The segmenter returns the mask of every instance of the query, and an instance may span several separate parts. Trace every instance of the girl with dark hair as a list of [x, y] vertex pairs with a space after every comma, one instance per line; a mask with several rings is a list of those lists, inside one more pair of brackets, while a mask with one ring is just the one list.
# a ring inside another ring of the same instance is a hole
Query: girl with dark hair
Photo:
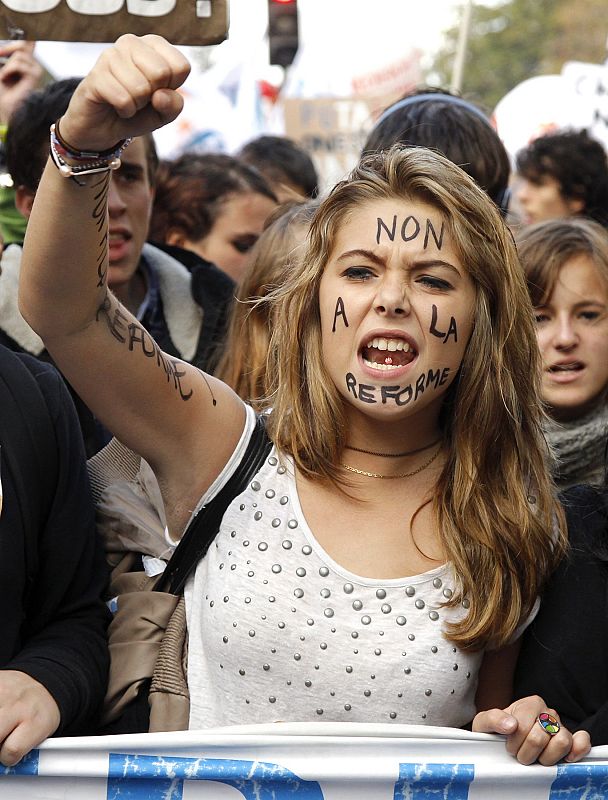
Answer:
[[277, 205], [276, 197], [260, 173], [237, 159], [223, 154], [205, 154], [185, 153], [176, 160], [163, 162], [159, 169], [149, 234], [150, 240], [191, 250], [206, 261], [212, 262], [238, 283], [250, 259], [250, 251], [263, 229], [265, 221]]

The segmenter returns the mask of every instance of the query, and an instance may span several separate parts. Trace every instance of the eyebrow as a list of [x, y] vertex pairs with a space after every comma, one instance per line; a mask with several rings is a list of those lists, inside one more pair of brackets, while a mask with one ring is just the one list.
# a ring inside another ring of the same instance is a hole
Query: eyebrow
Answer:
[[[591, 306], [595, 306], [601, 308], [608, 308], [606, 303], [596, 299], [588, 298], [575, 303], [572, 307], [573, 310], [577, 310], [584, 307]], [[551, 301], [547, 301], [535, 307], [538, 308], [548, 308], [552, 307]]]
[[121, 164], [117, 171], [131, 172], [136, 173], [144, 173], [144, 166], [135, 162], [121, 161]]
[[372, 251], [364, 249], [354, 249], [345, 252], [338, 257], [337, 261], [339, 262], [354, 256], [366, 258], [375, 263], [381, 266], [385, 264], [385, 260]]
[[[385, 260], [372, 251], [365, 249], [355, 249], [344, 252], [337, 259], [337, 263], [354, 256], [366, 258], [376, 264], [382, 266], [385, 264]], [[417, 269], [436, 267], [443, 267], [453, 271], [456, 275], [461, 276], [460, 270], [452, 264], [446, 261], [439, 259], [418, 259], [411, 264], [412, 268]]]

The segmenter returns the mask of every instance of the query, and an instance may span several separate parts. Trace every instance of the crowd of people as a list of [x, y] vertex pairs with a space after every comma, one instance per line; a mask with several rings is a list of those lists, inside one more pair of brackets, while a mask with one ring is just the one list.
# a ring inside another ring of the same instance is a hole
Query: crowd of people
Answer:
[[[460, 97], [428, 86], [390, 105], [374, 124], [353, 171], [324, 193], [306, 151], [285, 137], [261, 136], [234, 155], [190, 152], [159, 164], [152, 133], [179, 116], [188, 61], [163, 38], [125, 35], [105, 51], [88, 75], [40, 87], [32, 47], [12, 43], [0, 73], [0, 118], [6, 122], [6, 167], [13, 180], [14, 209], [1, 197], [0, 227], [6, 243], [0, 267], [0, 543], [9, 631], [0, 650], [0, 762], [10, 766], [49, 735], [107, 733], [107, 691], [116, 575], [127, 567], [153, 583], [171, 571], [183, 536], [241, 472], [258, 437], [267, 444], [263, 459], [222, 510], [210, 547], [199, 553], [183, 589], [188, 727], [195, 728], [277, 721], [335, 721], [428, 724], [504, 734], [508, 751], [523, 764], [580, 760], [592, 745], [608, 744], [607, 564], [608, 560], [608, 160], [604, 147], [585, 132], [558, 132], [535, 140], [517, 156], [515, 185], [509, 156], [484, 111]], [[147, 730], [146, 713], [114, 719], [112, 731]]]

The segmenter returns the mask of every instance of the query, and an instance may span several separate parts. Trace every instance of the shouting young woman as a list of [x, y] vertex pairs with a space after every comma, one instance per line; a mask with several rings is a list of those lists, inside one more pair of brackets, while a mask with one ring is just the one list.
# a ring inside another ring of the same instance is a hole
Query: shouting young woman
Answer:
[[[275, 385], [266, 427], [275, 447], [257, 475], [228, 508], [213, 545], [186, 586], [191, 727], [280, 720], [380, 721], [473, 727], [508, 734], [508, 747], [523, 763], [579, 758], [589, 747], [588, 736], [553, 724], [548, 730], [540, 697], [513, 703], [510, 680], [521, 631], [534, 615], [542, 582], [563, 545], [560, 518], [547, 470], [536, 379], [538, 355], [526, 286], [510, 236], [492, 202], [459, 168], [432, 152], [414, 148], [370, 157], [332, 191], [315, 216], [303, 265], [277, 294], [268, 368]], [[151, 464], [161, 485], [170, 534], [177, 541], [192, 514], [214, 494], [235, 468], [251, 434], [256, 416], [225, 384], [159, 352], [152, 339], [107, 290], [105, 204], [112, 167], [129, 137], [147, 132], [177, 117], [182, 103], [176, 90], [188, 74], [188, 62], [162, 38], [126, 36], [102, 55], [51, 134], [51, 154], [28, 228], [21, 292], [22, 311], [83, 398], [112, 431]]]

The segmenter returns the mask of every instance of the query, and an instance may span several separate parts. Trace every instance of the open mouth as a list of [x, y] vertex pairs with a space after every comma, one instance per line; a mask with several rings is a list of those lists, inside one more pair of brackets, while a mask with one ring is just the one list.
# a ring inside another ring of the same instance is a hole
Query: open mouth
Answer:
[[584, 369], [584, 365], [580, 362], [576, 361], [563, 364], [559, 364], [549, 367], [548, 371], [553, 374], [573, 372], [577, 372]]
[[371, 340], [362, 349], [362, 358], [365, 365], [370, 368], [380, 371], [388, 371], [397, 369], [406, 366], [414, 360], [417, 355], [417, 353], [410, 344], [402, 339], [377, 337]]

